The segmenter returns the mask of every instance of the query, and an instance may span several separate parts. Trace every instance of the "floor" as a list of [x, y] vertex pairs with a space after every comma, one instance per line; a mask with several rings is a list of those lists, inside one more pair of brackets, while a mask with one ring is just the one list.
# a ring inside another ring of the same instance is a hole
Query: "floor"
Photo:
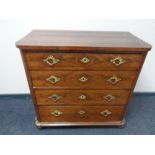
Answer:
[[126, 116], [127, 123], [125, 127], [124, 128], [100, 127], [57, 127], [49, 128], [37, 129], [34, 124], [34, 114], [33, 110], [32, 101], [30, 95], [10, 95], [0, 96], [0, 134], [3, 135], [150, 135], [155, 134], [155, 94], [134, 94], [130, 102]]

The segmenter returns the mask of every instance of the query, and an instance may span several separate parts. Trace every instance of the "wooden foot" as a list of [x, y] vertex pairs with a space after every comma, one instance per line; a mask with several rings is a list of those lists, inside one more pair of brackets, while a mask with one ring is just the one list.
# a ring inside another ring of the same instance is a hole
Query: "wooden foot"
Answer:
[[126, 121], [127, 120], [123, 119], [121, 124], [119, 124], [121, 125], [117, 127], [121, 128], [124, 128], [126, 125]]

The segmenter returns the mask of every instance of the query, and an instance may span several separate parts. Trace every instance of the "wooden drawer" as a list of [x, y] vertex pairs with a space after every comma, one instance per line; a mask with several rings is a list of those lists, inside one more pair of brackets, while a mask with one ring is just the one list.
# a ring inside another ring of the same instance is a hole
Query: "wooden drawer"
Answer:
[[25, 54], [28, 65], [30, 69], [51, 69], [49, 68], [63, 70], [68, 69], [66, 70], [73, 69], [90, 69], [107, 70], [112, 68], [113, 69], [123, 69], [132, 70], [138, 69], [141, 63], [142, 59], [142, 54], [95, 54], [81, 53], [83, 54], [77, 53], [49, 53], [46, 52], [42, 53], [38, 53], [40, 52], [34, 53], [29, 52]]
[[82, 106], [89, 105], [122, 105], [127, 103], [127, 101], [130, 91], [128, 90], [35, 90], [35, 93], [38, 106], [39, 105], [78, 105]]
[[99, 122], [114, 121], [118, 121], [122, 120], [122, 118], [124, 111], [124, 106], [39, 106], [38, 108], [41, 121], [42, 122]]
[[127, 89], [132, 88], [133, 83], [137, 74], [137, 72], [135, 71], [101, 71], [103, 72], [95, 71], [31, 71], [32, 80], [33, 86], [33, 88], [53, 88], [58, 89], [56, 88], [67, 89]]

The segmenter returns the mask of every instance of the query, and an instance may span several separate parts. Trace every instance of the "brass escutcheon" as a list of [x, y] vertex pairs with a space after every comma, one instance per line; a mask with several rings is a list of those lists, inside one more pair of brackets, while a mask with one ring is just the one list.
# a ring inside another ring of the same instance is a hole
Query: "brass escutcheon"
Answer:
[[83, 57], [80, 61], [85, 64], [86, 64], [91, 60], [89, 58], [85, 57]]
[[122, 80], [122, 79], [114, 75], [114, 76], [111, 77], [107, 79], [108, 82], [112, 84], [115, 84]]
[[87, 96], [83, 94], [82, 93], [79, 97], [79, 99], [84, 100], [88, 97]]
[[105, 96], [104, 95], [104, 99], [109, 102], [112, 100], [114, 100], [116, 97], [111, 94], [109, 94]]
[[62, 79], [53, 75], [46, 79], [47, 81], [53, 83], [54, 84], [61, 80]]
[[47, 98], [52, 99], [55, 101], [59, 100], [61, 97], [61, 96], [57, 94], [53, 94]]
[[78, 113], [78, 114], [83, 115], [86, 113], [84, 110], [80, 110]]
[[46, 58], [42, 60], [44, 61], [42, 62], [46, 62], [48, 65], [52, 66], [60, 61], [60, 60], [51, 55]]
[[107, 117], [112, 114], [112, 112], [106, 109], [107, 110], [105, 110], [99, 113], [103, 116], [106, 117]]
[[117, 66], [121, 66], [119, 65], [126, 63], [126, 59], [125, 61], [122, 57], [118, 56], [110, 60], [110, 62]]
[[52, 115], [57, 117], [62, 115], [64, 113], [58, 110], [53, 110], [55, 111], [51, 112], [51, 116]]
[[79, 81], [84, 82], [86, 82], [88, 80], [85, 76], [81, 76], [83, 77], [79, 78]]

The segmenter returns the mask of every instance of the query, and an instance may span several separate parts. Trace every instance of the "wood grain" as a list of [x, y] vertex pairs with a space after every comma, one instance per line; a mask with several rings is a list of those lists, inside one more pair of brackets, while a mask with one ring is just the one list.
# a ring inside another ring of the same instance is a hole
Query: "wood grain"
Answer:
[[[137, 72], [135, 71], [104, 71], [100, 72], [98, 71], [30, 71], [31, 74], [33, 86], [35, 88], [44, 88], [63, 89], [128, 89], [132, 88], [132, 84], [134, 81], [136, 77]], [[107, 81], [108, 79], [112, 77], [113, 76], [117, 76], [117, 77], [122, 79], [122, 80], [115, 84], [112, 84]], [[51, 76], [54, 76], [61, 79], [56, 83], [54, 83], [54, 84], [46, 80]], [[81, 82], [79, 79], [82, 77], [86, 77], [88, 80], [85, 82]]]
[[[39, 106], [39, 112], [41, 117], [41, 121], [44, 122], [99, 122], [116, 121], [121, 121], [122, 119], [122, 114], [124, 110], [124, 106], [92, 106], [94, 107], [88, 106], [77, 106], [79, 107], [71, 106]], [[63, 112], [63, 114], [59, 116], [53, 116], [51, 113], [56, 110], [60, 110], [59, 111]], [[99, 113], [106, 110], [107, 110], [111, 112], [111, 115], [110, 115], [106, 117], [103, 116]], [[79, 114], [79, 111], [83, 111], [86, 113], [82, 114]]]
[[[35, 70], [46, 69], [65, 70], [72, 70], [73, 68], [79, 70], [91, 70], [89, 69], [98, 70], [122, 70], [120, 69], [134, 70], [138, 69], [142, 60], [143, 56], [142, 54], [96, 54], [84, 53], [86, 54], [78, 53], [69, 53], [71, 54], [65, 53], [52, 53], [52, 51], [50, 52], [46, 52], [42, 53], [38, 52], [26, 53], [26, 57], [29, 68]], [[59, 59], [59, 62], [51, 66], [47, 63], [43, 61], [45, 59], [49, 57], [49, 56], [53, 56], [54, 58]], [[126, 62], [118, 66], [117, 66], [110, 61], [113, 59], [117, 57], [121, 57], [123, 60], [127, 61]], [[89, 62], [87, 63], [82, 63], [81, 60], [85, 57], [89, 59]]]
[[75, 49], [81, 50], [85, 50], [85, 49], [93, 51], [97, 50], [120, 51], [125, 51], [123, 52], [130, 51], [146, 51], [150, 50], [151, 47], [152, 46], [128, 32], [123, 32], [93, 31], [67, 31], [53, 30], [55, 31], [49, 30], [33, 30], [33, 31], [23, 38], [16, 43], [16, 46], [22, 49], [50, 49], [71, 50], [77, 50]]
[[[38, 105], [61, 105], [59, 106], [68, 105], [76, 106], [97, 105], [101, 105], [99, 106], [106, 105], [123, 105], [127, 103], [127, 99], [130, 92], [129, 90], [73, 90], [35, 90], [35, 93]], [[105, 99], [105, 96], [109, 95], [110, 94], [115, 97], [115, 98], [109, 101]], [[51, 98], [52, 94], [53, 96], [55, 94], [61, 97], [59, 99]], [[84, 95], [87, 97], [84, 99], [80, 99], [81, 94], [82, 95]]]

